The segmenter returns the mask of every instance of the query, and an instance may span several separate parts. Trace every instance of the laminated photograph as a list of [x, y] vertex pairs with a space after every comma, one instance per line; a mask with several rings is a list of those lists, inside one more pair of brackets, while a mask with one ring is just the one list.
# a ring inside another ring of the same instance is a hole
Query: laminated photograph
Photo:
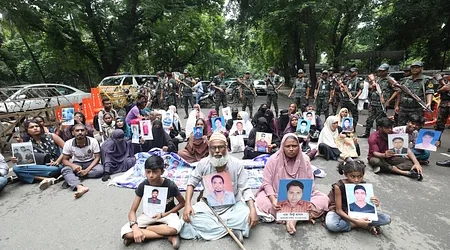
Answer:
[[278, 210], [276, 216], [277, 221], [294, 220], [309, 220], [309, 215], [308, 208], [310, 204], [312, 189], [313, 179], [281, 179], [279, 183], [278, 198], [278, 205], [280, 206], [280, 210]]

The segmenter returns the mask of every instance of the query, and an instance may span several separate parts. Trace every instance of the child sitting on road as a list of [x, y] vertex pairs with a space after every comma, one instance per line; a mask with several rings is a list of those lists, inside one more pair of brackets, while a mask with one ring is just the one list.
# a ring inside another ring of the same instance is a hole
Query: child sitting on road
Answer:
[[[364, 183], [363, 179], [365, 171], [365, 166], [364, 162], [358, 160], [354, 161], [350, 158], [348, 158], [338, 165], [338, 171], [341, 175], [343, 174], [346, 178], [340, 180], [332, 185], [332, 189], [328, 195], [330, 199], [329, 212], [327, 213], [325, 222], [327, 229], [333, 232], [347, 232], [354, 228], [365, 228], [374, 235], [378, 235], [382, 233], [380, 226], [390, 224], [391, 220], [389, 215], [377, 211], [378, 221], [370, 221], [367, 219], [358, 219], [350, 218], [348, 214], [348, 207], [345, 186], [345, 184], [353, 184]], [[377, 208], [379, 205], [379, 200], [375, 197], [370, 198]]]
[[114, 130], [115, 130], [115, 121], [113, 120], [113, 116], [109, 113], [105, 113], [103, 116], [103, 124], [101, 125], [101, 129], [100, 133], [104, 138], [105, 140], [109, 138]]
[[[145, 174], [147, 178], [139, 185], [135, 191], [136, 195], [128, 215], [129, 222], [122, 227], [121, 232], [122, 237], [126, 246], [134, 242], [140, 243], [146, 240], [163, 238], [167, 237], [174, 249], [178, 249], [180, 244], [180, 239], [178, 234], [181, 229], [181, 222], [177, 215], [178, 211], [184, 207], [185, 201], [176, 184], [172, 181], [166, 178], [161, 177], [164, 171], [164, 160], [159, 156], [154, 155], [148, 158], [145, 163]], [[166, 205], [164, 213], [160, 213], [152, 217], [143, 214], [136, 218], [136, 212], [144, 195], [144, 190], [146, 185], [156, 187], [164, 187], [168, 188], [167, 193]], [[176, 206], [174, 200], [176, 198], [178, 203]]]

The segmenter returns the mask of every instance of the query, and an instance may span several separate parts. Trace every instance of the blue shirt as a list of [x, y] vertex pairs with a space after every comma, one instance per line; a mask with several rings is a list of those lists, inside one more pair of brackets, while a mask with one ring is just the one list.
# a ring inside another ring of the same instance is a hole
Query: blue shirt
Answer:
[[207, 200], [209, 205], [215, 207], [213, 206], [230, 205], [236, 203], [234, 194], [232, 192], [228, 191], [224, 191], [224, 196], [222, 202], [220, 202], [217, 200], [215, 195], [214, 192], [210, 194], [207, 196]]

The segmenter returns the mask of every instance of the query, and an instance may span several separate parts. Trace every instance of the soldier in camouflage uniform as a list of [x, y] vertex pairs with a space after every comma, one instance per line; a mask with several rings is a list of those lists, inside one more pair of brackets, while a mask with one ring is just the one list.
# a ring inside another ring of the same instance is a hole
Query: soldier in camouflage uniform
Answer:
[[[335, 88], [335, 92], [332, 104], [332, 108], [333, 114], [337, 114], [339, 105], [341, 104], [341, 107], [343, 107], [342, 104], [343, 96], [344, 94], [339, 86], [337, 86], [337, 84], [334, 80], [333, 83], [336, 84], [334, 87]], [[339, 74], [336, 78], [344, 83], [346, 83], [346, 82], [348, 79], [349, 78], [347, 74], [345, 74], [346, 69], [345, 66], [341, 66], [340, 69]], [[332, 79], [335, 77], [334, 74], [335, 68], [331, 67], [329, 70], [330, 74], [330, 79]]]
[[225, 70], [222, 68], [219, 69], [219, 74], [215, 76], [214, 77], [211, 85], [215, 90], [215, 109], [218, 114], [219, 114], [220, 103], [221, 104], [222, 103], [223, 108], [227, 107], [226, 87], [224, 79]]
[[177, 106], [177, 98], [178, 88], [178, 84], [174, 78], [172, 72], [167, 72], [166, 74], [168, 78], [167, 79], [167, 83], [166, 87], [167, 93], [166, 106], [165, 104], [164, 109], [166, 109], [170, 106], [172, 105]]
[[333, 99], [334, 93], [334, 86], [333, 82], [329, 79], [328, 74], [329, 74], [327, 70], [324, 70], [321, 76], [316, 85], [318, 87], [316, 87], [314, 95], [316, 104], [316, 112], [317, 116], [320, 116], [322, 112], [323, 112], [325, 116], [325, 121], [329, 115], [329, 106]]
[[[440, 131], [442, 132], [444, 131], [447, 120], [450, 114], [450, 75], [446, 75], [443, 80], [441, 80], [443, 84], [437, 91], [440, 95], [439, 113], [438, 116], [436, 126], [436, 131]], [[450, 160], [446, 160], [445, 164], [438, 164], [436, 165], [441, 165], [450, 166]], [[450, 149], [448, 149], [448, 152], [450, 152]], [[440, 145], [440, 141], [439, 139], [439, 143]]]
[[[418, 96], [421, 100], [425, 102], [427, 107], [431, 108], [432, 99], [434, 94], [434, 81], [432, 77], [426, 76], [422, 74], [423, 68], [422, 62], [418, 61], [411, 64], [411, 76], [406, 79], [402, 84], [402, 85], [407, 87], [411, 92]], [[424, 115], [423, 107], [413, 98], [409, 95], [399, 90], [399, 92], [397, 95], [396, 108], [399, 112], [398, 125], [401, 126], [406, 125], [409, 117], [413, 114], [417, 114], [419, 117]]]
[[154, 108], [163, 108], [164, 104], [165, 87], [164, 80], [164, 72], [162, 71], [158, 71], [157, 74], [157, 79], [158, 77], [157, 83], [155, 87], [155, 95], [156, 95], [154, 100], [157, 101], [151, 106]]
[[266, 79], [267, 95], [267, 103], [269, 110], [271, 107], [272, 102], [273, 102], [275, 110], [275, 116], [278, 116], [278, 90], [282, 87], [284, 83], [282, 78], [279, 75], [275, 74], [274, 69], [273, 67], [269, 68], [269, 73]]
[[240, 95], [241, 100], [242, 98], [242, 111], [246, 111], [246, 108], [248, 105], [250, 113], [250, 117], [253, 117], [253, 106], [255, 101], [256, 93], [256, 92], [253, 81], [250, 77], [250, 72], [246, 70], [244, 78], [242, 81], [238, 79], [239, 84], [240, 83], [239, 89]]
[[[381, 64], [378, 69], [376, 82], [371, 82], [368, 98], [370, 102], [369, 116], [366, 121], [366, 128], [365, 133], [359, 136], [359, 138], [368, 138], [370, 135], [370, 131], [373, 126], [373, 122], [377, 121], [381, 118], [386, 116], [385, 110], [383, 110], [383, 105], [387, 102], [386, 101], [390, 99], [394, 92], [394, 89], [388, 81], [388, 76], [389, 64]], [[379, 85], [381, 94], [377, 91], [377, 85]]]
[[184, 119], [187, 119], [189, 114], [188, 107], [188, 101], [191, 105], [192, 109], [194, 104], [193, 89], [194, 84], [195, 86], [195, 81], [187, 75], [190, 74], [186, 68], [183, 72], [184, 76], [184, 80], [180, 83], [179, 94], [179, 98], [183, 97], [182, 98], [182, 102], [184, 106], [185, 111], [185, 115]]
[[301, 68], [298, 71], [298, 76], [296, 79], [294, 84], [288, 97], [291, 97], [294, 92], [294, 100], [297, 106], [297, 107], [302, 113], [306, 111], [306, 107], [308, 104], [310, 89], [310, 85], [309, 80], [305, 77], [304, 76], [304, 72]]
[[[343, 89], [341, 90], [343, 95], [342, 103], [342, 107], [348, 109], [348, 110], [351, 114], [353, 118], [353, 124], [354, 130], [352, 131], [356, 132], [356, 128], [359, 118], [359, 112], [357, 108], [358, 98], [361, 94], [364, 87], [364, 82], [363, 78], [358, 77], [358, 69], [354, 67], [350, 69], [350, 78], [345, 84], [347, 88], [351, 95], [350, 97]], [[353, 104], [352, 102], [351, 100], [353, 100]]]

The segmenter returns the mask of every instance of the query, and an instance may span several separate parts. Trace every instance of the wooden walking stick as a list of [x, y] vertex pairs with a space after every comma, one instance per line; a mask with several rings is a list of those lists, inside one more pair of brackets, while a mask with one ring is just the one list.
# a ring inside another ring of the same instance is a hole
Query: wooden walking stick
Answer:
[[208, 203], [206, 198], [204, 197], [201, 198], [210, 209], [216, 217], [221, 224], [223, 225], [227, 232], [229, 234], [242, 250], [246, 250], [246, 249], [240, 241], [233, 232], [232, 229], [230, 229], [222, 219], [216, 212]]

